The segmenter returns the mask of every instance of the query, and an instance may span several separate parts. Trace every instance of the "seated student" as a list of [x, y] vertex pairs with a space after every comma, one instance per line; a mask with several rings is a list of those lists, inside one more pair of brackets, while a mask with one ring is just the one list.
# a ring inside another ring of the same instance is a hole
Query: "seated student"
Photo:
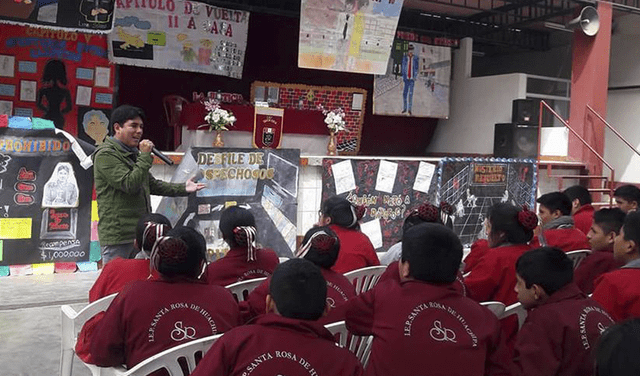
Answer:
[[624, 264], [621, 268], [601, 275], [594, 283], [593, 299], [599, 302], [611, 315], [616, 322], [633, 317], [640, 317], [640, 275], [640, 212], [635, 211], [627, 213], [624, 223], [614, 241], [614, 258]]
[[389, 376], [418, 374], [447, 375], [510, 375], [510, 362], [501, 338], [500, 327], [496, 316], [487, 309], [456, 291], [452, 284], [455, 280], [463, 254], [461, 241], [451, 230], [439, 224], [425, 223], [410, 227], [403, 237], [402, 256], [399, 265], [402, 282], [388, 281], [379, 282], [375, 288], [357, 296], [347, 303], [346, 326], [353, 334], [374, 336], [369, 362], [366, 371], [366, 375]]
[[572, 204], [571, 212], [574, 222], [574, 227], [580, 230], [585, 234], [589, 232], [593, 220], [594, 208], [591, 204], [592, 200], [590, 193], [585, 187], [579, 185], [575, 185], [568, 188], [562, 192], [568, 197]]
[[[331, 269], [337, 259], [340, 248], [340, 242], [335, 233], [328, 227], [314, 227], [305, 234], [302, 245], [294, 255], [299, 258], [303, 258], [310, 261], [320, 268], [322, 274], [327, 283], [327, 302], [328, 314], [319, 320], [320, 324], [325, 324], [344, 320], [344, 312], [342, 308], [347, 301], [356, 295], [355, 287], [347, 278]], [[243, 312], [245, 322], [261, 314], [266, 313], [266, 297], [269, 292], [270, 278], [268, 278], [250, 293], [247, 300], [239, 304]]]
[[609, 327], [601, 336], [595, 351], [595, 376], [635, 376], [640, 375], [640, 358], [637, 351], [640, 347], [640, 318], [635, 318]]
[[534, 237], [530, 244], [532, 248], [537, 248], [543, 246], [557, 247], [566, 252], [577, 250], [589, 249], [589, 243], [585, 233], [575, 228], [573, 219], [570, 215], [572, 206], [571, 202], [567, 196], [560, 192], [552, 192], [540, 196], [537, 200], [539, 207], [538, 211], [541, 225], [541, 229], [538, 235]]
[[191, 376], [238, 376], [251, 374], [252, 376], [271, 375], [305, 376], [314, 375], [334, 375], [349, 376], [362, 374], [362, 368], [357, 358], [349, 351], [336, 345], [332, 334], [321, 324], [317, 322], [326, 310], [327, 285], [319, 268], [309, 261], [302, 259], [292, 259], [279, 265], [273, 274], [266, 299], [268, 314], [258, 318], [254, 325], [241, 326], [230, 331], [217, 340], [198, 365]]
[[613, 258], [613, 250], [614, 240], [620, 230], [624, 221], [625, 215], [619, 208], [613, 208], [611, 209], [602, 209], [594, 213], [592, 226], [587, 235], [592, 252], [583, 260], [575, 271], [574, 276], [574, 281], [585, 294], [591, 294], [593, 291], [593, 283], [596, 278], [605, 273], [618, 268], [624, 265]]
[[237, 206], [232, 206], [223, 211], [221, 215], [219, 227], [225, 242], [229, 245], [230, 249], [224, 257], [208, 265], [206, 277], [209, 283], [224, 286], [245, 280], [270, 276], [279, 263], [279, 259], [276, 253], [269, 249], [257, 248], [256, 239], [257, 232], [255, 218], [251, 212]]
[[614, 199], [617, 207], [626, 213], [637, 210], [640, 203], [640, 189], [633, 185], [624, 185], [617, 188], [614, 192]]
[[592, 352], [602, 331], [614, 322], [598, 303], [586, 297], [573, 282], [573, 263], [561, 249], [549, 247], [544, 247], [525, 252], [516, 263], [517, 280], [516, 289], [519, 300], [528, 312], [527, 317], [517, 336], [514, 352], [514, 362], [519, 375], [528, 376], [589, 376], [593, 375]]
[[335, 196], [326, 200], [322, 205], [321, 213], [318, 225], [323, 226], [329, 226], [337, 235], [340, 240], [341, 246], [338, 258], [332, 269], [337, 272], [344, 273], [361, 268], [380, 265], [380, 263], [374, 248], [367, 235], [361, 232], [359, 226], [358, 222], [362, 217], [364, 213], [361, 209], [357, 208], [344, 198]]
[[129, 368], [162, 351], [189, 341], [224, 332], [238, 325], [239, 313], [237, 304], [231, 293], [223, 287], [209, 285], [199, 279], [206, 261], [206, 245], [203, 236], [192, 228], [179, 226], [169, 231], [167, 235], [158, 239], [151, 252], [151, 264], [161, 277], [157, 279], [132, 282], [126, 286], [113, 301], [96, 329], [91, 342], [91, 354], [96, 365], [106, 367], [124, 364]]

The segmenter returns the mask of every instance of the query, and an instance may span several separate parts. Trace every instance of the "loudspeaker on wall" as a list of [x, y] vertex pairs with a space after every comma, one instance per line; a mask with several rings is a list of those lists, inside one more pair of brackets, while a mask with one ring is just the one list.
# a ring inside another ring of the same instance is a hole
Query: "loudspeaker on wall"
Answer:
[[512, 101], [512, 122], [516, 124], [521, 124], [538, 125], [540, 100], [538, 99], [517, 99]]
[[495, 124], [494, 137], [494, 157], [505, 158], [536, 158], [538, 151], [538, 128], [533, 126], [509, 123], [503, 123], [499, 124]]

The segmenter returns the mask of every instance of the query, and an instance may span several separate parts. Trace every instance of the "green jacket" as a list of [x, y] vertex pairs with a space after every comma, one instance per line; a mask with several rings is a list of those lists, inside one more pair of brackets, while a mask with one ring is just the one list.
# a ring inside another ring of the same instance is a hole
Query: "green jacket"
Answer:
[[167, 183], [156, 179], [149, 173], [152, 163], [151, 153], [140, 153], [135, 163], [130, 157], [133, 153], [125, 150], [117, 141], [109, 137], [97, 149], [93, 155], [94, 169], [94, 180], [97, 198], [99, 220], [98, 225], [98, 235], [101, 246], [129, 243], [134, 241], [137, 223], [142, 216], [151, 212], [150, 195], [175, 196], [187, 196], [185, 184]]

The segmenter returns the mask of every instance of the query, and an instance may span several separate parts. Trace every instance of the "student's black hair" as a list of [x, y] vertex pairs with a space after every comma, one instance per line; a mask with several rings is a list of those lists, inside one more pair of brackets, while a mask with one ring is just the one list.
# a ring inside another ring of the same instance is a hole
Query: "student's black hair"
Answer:
[[233, 230], [239, 226], [249, 226], [256, 227], [256, 222], [254, 216], [249, 210], [236, 206], [231, 206], [223, 211], [220, 218], [219, 228], [225, 241], [232, 248], [239, 246], [235, 238]]
[[[308, 250], [303, 258], [312, 262], [321, 268], [330, 269], [335, 263], [338, 257], [340, 248], [340, 240], [332, 229], [327, 226], [318, 226], [312, 228], [306, 232], [302, 242], [302, 247], [309, 246]], [[325, 244], [320, 244], [316, 241], [320, 235], [319, 235], [312, 239], [310, 244], [307, 244], [314, 234], [319, 232], [323, 232], [330, 237], [331, 244], [327, 244], [323, 242]], [[318, 246], [326, 244], [326, 246], [321, 248]]]
[[601, 227], [605, 235], [611, 232], [618, 234], [624, 222], [626, 214], [621, 209], [617, 208], [605, 208], [594, 212], [593, 218], [593, 223]]
[[46, 63], [41, 81], [44, 83], [51, 82], [56, 83], [54, 82], [58, 81], [64, 85], [68, 84], [67, 83], [66, 67], [63, 61], [56, 59], [52, 59]]
[[[491, 225], [491, 232], [488, 234], [490, 238], [499, 238], [496, 245], [505, 243], [520, 244], [526, 244], [532, 239], [535, 226], [525, 227], [519, 219], [520, 214], [523, 210], [516, 207], [508, 203], [498, 203], [488, 208], [487, 217]], [[535, 213], [529, 211], [531, 217], [535, 216]], [[504, 234], [502, 238], [500, 234]]]
[[[202, 261], [206, 261], [206, 243], [204, 237], [197, 230], [184, 226], [176, 226], [167, 233], [165, 237], [181, 239], [186, 245], [187, 250], [185, 254], [178, 259], [171, 260], [174, 262], [163, 262], [162, 257], [157, 266], [158, 272], [165, 277], [171, 278], [178, 276], [183, 276], [195, 278], [201, 273], [201, 269]], [[154, 247], [158, 246], [159, 241], [157, 241]]]
[[114, 124], [118, 124], [122, 127], [126, 121], [136, 119], [134, 118], [140, 117], [143, 122], [145, 121], [145, 114], [143, 110], [137, 107], [125, 104], [118, 107], [112, 111], [111, 116], [109, 127], [110, 134], [114, 134], [115, 132]]
[[516, 272], [524, 281], [527, 288], [531, 288], [532, 284], [537, 284], [543, 288], [547, 295], [551, 295], [573, 281], [573, 263], [562, 250], [554, 247], [541, 247], [526, 252], [519, 257], [516, 263]]
[[331, 218], [331, 223], [346, 228], [354, 229], [359, 228], [357, 214], [354, 206], [347, 200], [337, 196], [333, 196], [323, 202], [321, 208], [321, 213], [326, 217]]
[[[144, 232], [146, 227], [146, 223], [150, 222], [154, 223], [168, 225], [171, 229], [172, 225], [169, 219], [165, 216], [161, 214], [157, 213], [148, 213], [139, 219], [136, 226], [136, 243], [140, 250], [143, 246], [143, 240]], [[152, 245], [143, 247], [150, 252]]]
[[612, 326], [604, 331], [599, 340], [595, 350], [595, 376], [635, 376], [640, 375], [640, 356], [638, 356], [638, 349], [640, 349], [640, 318], [634, 318]]
[[593, 203], [592, 202], [592, 198], [587, 188], [579, 185], [574, 185], [564, 190], [563, 192], [569, 199], [572, 203], [576, 199], [578, 199], [581, 206]]
[[624, 239], [634, 241], [636, 248], [640, 249], [640, 212], [635, 211], [629, 212], [626, 216], [622, 227], [624, 232]]
[[322, 317], [326, 304], [327, 284], [319, 268], [310, 261], [298, 258], [294, 258], [278, 265], [273, 274], [269, 286], [269, 292], [280, 315], [289, 318], [307, 320], [317, 320]]
[[459, 239], [452, 230], [441, 224], [431, 223], [422, 223], [409, 228], [403, 235], [401, 260], [409, 263], [409, 275], [417, 280], [434, 283], [450, 283], [454, 282], [462, 260], [463, 248]]
[[552, 213], [559, 209], [563, 216], [564, 215], [567, 216], [571, 214], [572, 203], [568, 196], [560, 192], [550, 192], [539, 197], [536, 201], [547, 208]]
[[630, 202], [634, 202], [638, 203], [639, 208], [640, 206], [640, 189], [633, 185], [624, 185], [617, 188], [614, 192], [614, 197], [618, 197]]

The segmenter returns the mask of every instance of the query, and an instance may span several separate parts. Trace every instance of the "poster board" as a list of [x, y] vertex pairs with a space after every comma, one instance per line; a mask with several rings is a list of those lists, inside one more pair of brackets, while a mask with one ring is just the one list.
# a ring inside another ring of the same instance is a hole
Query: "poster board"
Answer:
[[367, 234], [378, 252], [385, 251], [401, 239], [403, 221], [413, 209], [425, 202], [435, 203], [437, 183], [436, 173], [437, 169], [437, 164], [425, 161], [391, 160], [372, 160], [326, 158], [323, 161], [322, 190], [322, 201], [336, 195], [345, 198], [355, 205], [364, 205], [366, 209], [365, 214], [361, 221], [361, 230]]
[[113, 32], [109, 34], [109, 46], [110, 58], [113, 63], [163, 69], [190, 71], [226, 76], [241, 79], [247, 42], [249, 19], [249, 12], [217, 7], [200, 2], [181, 0], [149, 0], [145, 5], [145, 1], [116, 0], [116, 16]]
[[91, 214], [91, 200], [93, 180], [93, 170], [81, 167], [78, 159], [71, 149], [69, 140], [52, 129], [40, 130], [28, 129], [0, 128], [0, 265], [35, 264], [42, 263], [88, 261], [90, 252]]
[[182, 182], [195, 176], [197, 182], [206, 184], [205, 188], [186, 198], [163, 198], [157, 210], [169, 218], [174, 225], [187, 225], [198, 229], [205, 237], [208, 248], [212, 253], [227, 248], [218, 230], [221, 212], [227, 207], [237, 205], [251, 211], [256, 220], [258, 234], [256, 239], [263, 247], [272, 248], [280, 257], [291, 257], [296, 245], [297, 203], [300, 151], [296, 149], [209, 148], [208, 148], [190, 148], [185, 154], [171, 182]]

